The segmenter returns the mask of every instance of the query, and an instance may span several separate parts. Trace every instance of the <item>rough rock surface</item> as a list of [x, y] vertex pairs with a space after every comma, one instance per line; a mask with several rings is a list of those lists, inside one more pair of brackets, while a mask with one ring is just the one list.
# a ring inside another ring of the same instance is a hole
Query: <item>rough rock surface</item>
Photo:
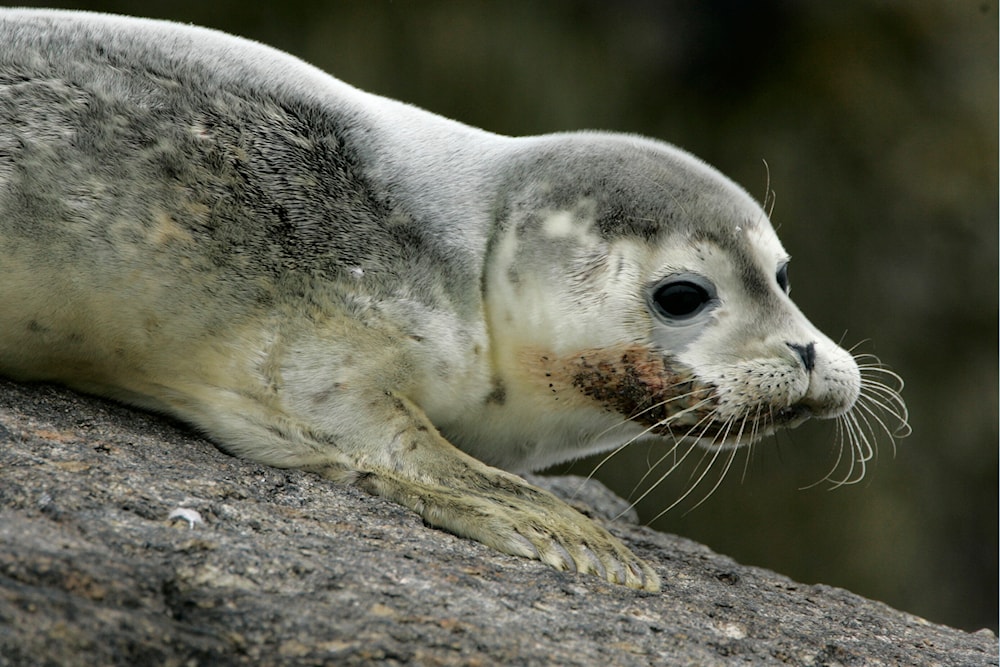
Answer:
[[[238, 460], [170, 421], [47, 386], [23, 386], [0, 380], [0, 665], [274, 665], [278, 664], [577, 665], [786, 664], [801, 665], [997, 665], [997, 640], [989, 631], [972, 634], [934, 624], [835, 588], [799, 584], [764, 569], [744, 567], [693, 542], [620, 521], [610, 528], [659, 570], [665, 589], [655, 596], [608, 585], [595, 578], [556, 572], [536, 562], [499, 554], [483, 546], [428, 527], [406, 509], [300, 472], [278, 470]], [[572, 502], [616, 513], [620, 502], [598, 484], [562, 478], [547, 484], [556, 491], [576, 493]]]

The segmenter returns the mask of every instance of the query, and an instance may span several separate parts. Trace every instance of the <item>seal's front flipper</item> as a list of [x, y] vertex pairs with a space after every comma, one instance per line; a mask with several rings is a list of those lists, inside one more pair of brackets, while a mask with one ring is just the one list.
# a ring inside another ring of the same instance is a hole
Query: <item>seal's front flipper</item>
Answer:
[[[373, 494], [388, 498], [418, 512], [428, 524], [483, 543], [502, 552], [540, 560], [558, 569], [594, 574], [612, 583], [657, 592], [660, 586], [658, 575], [610, 533], [551, 494], [531, 485], [515, 475], [490, 467], [459, 450], [444, 439], [415, 405], [403, 398], [396, 397], [393, 401], [397, 419], [405, 413], [410, 424], [404, 429], [396, 419], [384, 424], [382, 438], [390, 437], [393, 444], [358, 453], [356, 485]], [[338, 481], [344, 481], [343, 467], [308, 466], [311, 470]], [[393, 450], [407, 453], [405, 457], [382, 456]]]
[[422, 484], [386, 473], [363, 474], [357, 484], [372, 493], [392, 499], [416, 511], [430, 524], [478, 541], [503, 552], [540, 560], [560, 570], [579, 571], [597, 575], [612, 583], [658, 592], [660, 585], [658, 575], [619, 541], [602, 528], [555, 497], [515, 477], [494, 470], [492, 475], [476, 471], [470, 478], [479, 478], [467, 487], [458, 490], [450, 480], [448, 486]]

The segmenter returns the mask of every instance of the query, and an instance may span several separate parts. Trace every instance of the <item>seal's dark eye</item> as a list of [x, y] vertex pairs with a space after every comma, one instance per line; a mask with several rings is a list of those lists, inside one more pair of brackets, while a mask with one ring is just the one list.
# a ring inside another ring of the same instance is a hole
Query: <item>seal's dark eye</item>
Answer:
[[786, 294], [790, 293], [790, 285], [788, 275], [788, 263], [786, 262], [779, 267], [776, 275], [777, 283]]
[[664, 315], [672, 319], [684, 319], [695, 315], [702, 311], [710, 299], [709, 293], [701, 286], [695, 283], [687, 281], [678, 281], [665, 284], [656, 289], [653, 294], [653, 301], [657, 309]]

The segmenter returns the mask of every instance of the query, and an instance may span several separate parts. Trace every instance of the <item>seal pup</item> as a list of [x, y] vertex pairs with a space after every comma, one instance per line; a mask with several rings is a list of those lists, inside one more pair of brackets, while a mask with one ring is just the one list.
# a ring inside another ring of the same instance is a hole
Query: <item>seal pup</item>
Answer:
[[71, 12], [2, 10], [0, 25], [0, 372], [17, 379], [51, 381], [178, 417], [205, 432], [228, 452], [270, 465], [306, 469], [399, 502], [439, 527], [515, 554], [636, 588], [658, 590], [658, 575], [603, 528], [514, 474], [650, 437], [720, 449], [737, 447], [810, 417], [840, 418], [856, 453], [870, 441], [863, 426], [879, 406], [902, 412], [898, 394], [862, 375], [852, 356], [813, 327], [788, 298], [787, 256], [761, 207], [740, 188], [693, 156], [663, 143], [632, 136], [588, 132], [517, 138], [494, 135], [349, 86], [284, 53], [215, 31], [156, 21]]

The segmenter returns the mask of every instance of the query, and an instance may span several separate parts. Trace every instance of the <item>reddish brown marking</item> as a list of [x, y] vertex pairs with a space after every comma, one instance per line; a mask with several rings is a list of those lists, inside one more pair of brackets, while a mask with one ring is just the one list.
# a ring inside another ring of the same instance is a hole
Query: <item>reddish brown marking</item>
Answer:
[[[707, 418], [717, 405], [716, 388], [698, 380], [690, 369], [672, 357], [639, 345], [584, 350], [552, 360], [542, 357], [543, 365], [552, 366], [552, 372], [584, 395], [599, 402], [608, 409], [627, 416], [631, 420], [652, 428], [652, 432], [662, 434], [673, 432], [679, 435], [687, 434], [697, 423], [693, 436], [713, 435], [713, 422]], [[687, 409], [692, 409], [669, 424], [664, 424], [667, 420]]]

